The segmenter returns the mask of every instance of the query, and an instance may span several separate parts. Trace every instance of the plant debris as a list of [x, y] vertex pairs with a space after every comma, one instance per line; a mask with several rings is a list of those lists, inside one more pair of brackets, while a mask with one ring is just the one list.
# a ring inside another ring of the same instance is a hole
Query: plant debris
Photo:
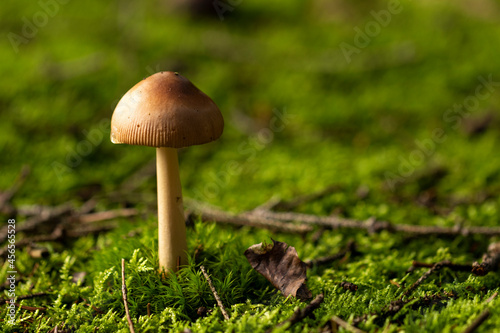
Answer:
[[125, 273], [125, 259], [122, 258], [121, 262], [121, 266], [122, 288], [122, 296], [124, 304], [126, 316], [129, 327], [131, 333], [135, 333], [134, 325], [133, 324], [129, 311], [127, 295], [127, 291]]
[[217, 303], [222, 313], [225, 320], [230, 320], [230, 318], [214, 286], [210, 278], [210, 277], [206, 271], [205, 267], [203, 265], [199, 267], [207, 281]]
[[340, 283], [340, 285], [343, 289], [348, 290], [352, 292], [354, 292], [358, 290], [358, 286], [356, 284], [344, 281]]
[[281, 232], [305, 234], [312, 231], [314, 226], [330, 229], [348, 229], [365, 230], [370, 233], [378, 233], [384, 231], [395, 233], [404, 233], [409, 235], [418, 236], [452, 237], [480, 235], [490, 237], [500, 235], [500, 227], [471, 226], [469, 227], [465, 226], [466, 222], [458, 224], [452, 227], [430, 226], [403, 224], [395, 224], [388, 221], [379, 220], [375, 217], [370, 217], [364, 220], [357, 220], [341, 216], [337, 214], [328, 216], [323, 216], [300, 213], [292, 211], [284, 212], [277, 212], [266, 208], [275, 206], [271, 203], [266, 203], [250, 211], [235, 215], [193, 200], [186, 199], [186, 204], [191, 209], [189, 213], [193, 213], [205, 221], [214, 221], [218, 223], [269, 229], [273, 231]]
[[273, 244], [265, 245], [261, 243], [252, 246], [246, 250], [244, 254], [254, 269], [261, 274], [287, 297], [291, 295], [303, 301], [310, 299], [312, 295], [305, 283], [307, 278], [306, 274], [307, 266], [304, 262], [299, 259], [296, 249], [283, 242], [273, 240]]
[[[295, 310], [292, 316], [286, 320], [275, 326], [280, 327], [285, 325], [289, 323], [291, 326], [301, 321], [306, 318], [314, 316], [313, 311], [317, 309], [322, 303], [324, 299], [324, 294], [319, 294], [303, 309], [297, 308], [299, 309]], [[268, 332], [272, 332], [272, 329], [267, 331]]]
[[472, 273], [479, 276], [484, 276], [489, 272], [498, 270], [500, 266], [500, 242], [496, 242], [498, 243], [493, 243], [489, 245], [487, 253], [483, 254], [482, 263], [474, 262], [472, 266]]
[[464, 333], [471, 333], [475, 331], [484, 321], [486, 321], [490, 315], [490, 313], [489, 309], [485, 309], [471, 324], [471, 325], [466, 328], [463, 332]]

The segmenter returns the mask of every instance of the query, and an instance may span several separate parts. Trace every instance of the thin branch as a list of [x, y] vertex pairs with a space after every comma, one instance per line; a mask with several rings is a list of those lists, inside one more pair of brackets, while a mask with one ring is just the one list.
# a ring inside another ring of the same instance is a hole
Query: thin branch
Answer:
[[451, 297], [445, 296], [444, 297], [438, 293], [436, 294], [419, 298], [415, 298], [404, 300], [401, 298], [392, 301], [381, 310], [377, 312], [362, 315], [357, 317], [353, 319], [353, 325], [357, 326], [362, 322], [367, 320], [370, 315], [377, 316], [377, 322], [382, 324], [385, 322], [386, 318], [394, 316], [407, 305], [411, 303], [411, 307], [415, 310], [421, 307], [429, 307], [433, 305], [438, 304], [449, 299]]
[[496, 243], [492, 243], [488, 248], [487, 254], [483, 254], [482, 263], [474, 262], [472, 266], [472, 273], [479, 276], [484, 276], [490, 272], [494, 272], [500, 268], [500, 242]]
[[296, 221], [311, 225], [318, 225], [332, 228], [333, 229], [341, 228], [352, 229], [362, 229], [371, 232], [389, 231], [390, 232], [399, 232], [408, 234], [421, 235], [451, 236], [480, 234], [478, 235], [495, 236], [500, 235], [500, 227], [464, 227], [460, 226], [450, 227], [426, 226], [398, 224], [393, 224], [387, 221], [379, 221], [374, 218], [370, 218], [364, 221], [357, 220], [335, 216], [319, 216], [307, 214], [291, 212], [286, 212], [282, 213], [269, 211], [260, 211], [259, 215], [269, 219], [283, 222], [287, 221], [291, 222]]
[[133, 208], [122, 208], [124, 209], [119, 209], [99, 212], [79, 215], [76, 218], [79, 222], [84, 223], [92, 223], [99, 222], [107, 220], [111, 220], [120, 217], [127, 217], [134, 216], [139, 214], [138, 210]]
[[122, 258], [121, 266], [122, 268], [122, 293], [125, 309], [127, 319], [129, 327], [131, 333], [135, 333], [134, 327], [130, 315], [128, 306], [127, 295], [127, 290], [125, 276], [125, 259]]
[[490, 315], [490, 313], [489, 309], [485, 309], [468, 327], [462, 332], [465, 333], [471, 333], [475, 331]]
[[206, 268], [202, 265], [200, 268], [204, 276], [208, 283], [210, 288], [223, 315], [225, 319], [225, 320], [229, 320], [230, 318], [227, 313], [223, 304], [214, 286], [213, 285], [211, 280], [205, 269]]
[[339, 326], [340, 326], [350, 332], [355, 333], [363, 333], [365, 332], [351, 325], [347, 322], [336, 316], [333, 316], [330, 320]]
[[445, 260], [434, 264], [431, 268], [427, 271], [412, 285], [404, 292], [401, 298], [409, 295], [428, 278], [435, 272], [447, 267], [456, 271], [471, 271], [471, 265], [465, 265], [455, 264], [447, 260]]
[[[22, 305], [18, 303], [14, 303], [15, 306], [20, 308], [24, 310], [33, 311], [46, 311], [46, 308], [44, 307], [34, 307]], [[10, 302], [8, 301], [4, 302], [8, 304]]]
[[[195, 213], [200, 216], [203, 221], [214, 221], [223, 224], [229, 224], [239, 226], [247, 226], [267, 229], [278, 232], [283, 232], [304, 234], [313, 230], [312, 226], [303, 225], [299, 225], [261, 217], [256, 215], [246, 214], [234, 215], [221, 210], [196, 204], [191, 204]], [[189, 200], [188, 202], [193, 202]]]
[[193, 200], [185, 201], [195, 214], [200, 215], [203, 221], [214, 221], [218, 223], [264, 228], [280, 232], [301, 233], [306, 233], [312, 231], [312, 226], [320, 226], [333, 229], [354, 229], [365, 230], [371, 233], [383, 231], [387, 231], [395, 233], [404, 233], [417, 236], [433, 235], [438, 237], [467, 236], [473, 235], [494, 236], [500, 235], [500, 227], [483, 227], [479, 226], [465, 227], [458, 225], [454, 227], [424, 226], [416, 225], [394, 224], [387, 221], [380, 221], [372, 217], [364, 221], [346, 218], [338, 216], [321, 216], [292, 212], [276, 212], [266, 209], [262, 205], [257, 209], [239, 214], [232, 214], [213, 207], [208, 207]]
[[[104, 225], [106, 226], [90, 227], [81, 227], [75, 230], [71, 230], [68, 226], [62, 226], [58, 227], [50, 234], [36, 236], [24, 238], [16, 241], [16, 248], [21, 248], [30, 244], [40, 242], [48, 242], [65, 241], [72, 238], [77, 238], [88, 235], [92, 234], [96, 234], [114, 229], [115, 225]], [[0, 257], [4, 256], [8, 249], [7, 245], [0, 249]]]
[[[405, 291], [403, 293], [400, 298], [392, 301], [381, 310], [378, 314], [379, 318], [381, 319], [396, 315], [399, 311], [405, 307], [408, 303], [416, 301], [413, 305], [418, 307], [424, 305], [432, 304], [437, 301], [439, 302], [448, 299], [449, 297], [443, 297], [439, 294], [438, 294], [417, 299], [404, 299], [409, 295], [434, 273], [446, 267], [454, 271], [459, 271], [470, 272], [473, 265], [459, 264], [452, 263], [451, 261], [446, 260], [434, 264], [430, 264], [414, 261], [412, 267], [423, 267], [430, 268], [414, 283]], [[368, 318], [369, 314], [365, 314], [354, 318], [353, 322], [355, 326], [364, 321]], [[372, 315], [377, 315], [376, 313], [372, 313]]]
[[[290, 327], [303, 320], [308, 317], [312, 316], [314, 311], [321, 305], [324, 299], [324, 294], [319, 294], [304, 308], [295, 310], [291, 317], [273, 327], [273, 329], [276, 327], [280, 327], [290, 323], [289, 327]], [[272, 329], [266, 331], [271, 333]]]
[[410, 273], [414, 271], [418, 268], [432, 268], [434, 264], [435, 263], [427, 263], [413, 260], [415, 261], [412, 262], [412, 266], [411, 266], [407, 269], [406, 273]]
[[[36, 297], [40, 297], [49, 295], [48, 293], [44, 292], [38, 292], [40, 293], [36, 293], [27, 295], [16, 296], [16, 300], [20, 300], [31, 299]], [[0, 303], [3, 303], [9, 301], [9, 299], [2, 299], [4, 298], [0, 299]]]
[[495, 299], [498, 295], [498, 291], [494, 293], [486, 300], [486, 303], [489, 303]]
[[[47, 207], [38, 215], [28, 219], [22, 223], [16, 224], [16, 232], [27, 231], [34, 231], [38, 227], [45, 224], [50, 221], [57, 221], [64, 216], [68, 216], [73, 209], [73, 205], [66, 203], [59, 206], [53, 207]], [[8, 227], [6, 224], [0, 231], [0, 243], [6, 240], [8, 233]]]
[[428, 263], [416, 261], [412, 261], [412, 265], [406, 272], [406, 273], [410, 273], [414, 271], [419, 268], [425, 268], [436, 269], [434, 266], [441, 264], [442, 267], [443, 266], [449, 268], [454, 271], [470, 272], [472, 268], [472, 264], [458, 264], [447, 261], [443, 261], [438, 263]]
[[19, 175], [12, 186], [7, 190], [3, 192], [0, 192], [0, 212], [7, 214], [12, 214], [16, 210], [9, 204], [14, 196], [20, 189], [29, 175], [30, 173], [30, 167], [26, 165], [22, 167]]

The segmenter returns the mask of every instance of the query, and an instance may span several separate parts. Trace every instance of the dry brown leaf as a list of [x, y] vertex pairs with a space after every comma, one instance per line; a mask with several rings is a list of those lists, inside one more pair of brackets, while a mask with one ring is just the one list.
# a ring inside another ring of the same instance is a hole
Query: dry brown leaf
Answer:
[[253, 268], [273, 284], [276, 288], [280, 290], [285, 297], [291, 295], [303, 301], [311, 298], [313, 296], [305, 284], [306, 278], [306, 272], [307, 268], [306, 264], [299, 259], [296, 249], [283, 242], [273, 240], [273, 244], [263, 245], [263, 243], [256, 244], [247, 249], [244, 254]]

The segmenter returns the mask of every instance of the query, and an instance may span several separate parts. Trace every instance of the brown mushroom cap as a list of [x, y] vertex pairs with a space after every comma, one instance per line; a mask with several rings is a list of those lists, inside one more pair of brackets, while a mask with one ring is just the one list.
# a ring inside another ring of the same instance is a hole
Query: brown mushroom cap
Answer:
[[161, 72], [152, 75], [138, 83], [127, 92], [121, 99], [115, 109], [111, 121], [111, 142], [156, 147], [167, 147], [178, 148], [207, 143], [219, 138], [223, 130], [224, 122], [220, 111], [212, 99], [197, 88], [186, 78], [174, 72]]

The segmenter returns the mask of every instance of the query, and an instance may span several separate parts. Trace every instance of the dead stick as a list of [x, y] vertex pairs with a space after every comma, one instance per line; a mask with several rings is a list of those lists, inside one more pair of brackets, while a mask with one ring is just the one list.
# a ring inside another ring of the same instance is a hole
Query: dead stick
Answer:
[[427, 271], [411, 286], [403, 293], [402, 297], [407, 296], [428, 278], [435, 272], [440, 270], [446, 267], [451, 269], [455, 271], [466, 271], [470, 272], [471, 268], [471, 265], [456, 264], [446, 260], [440, 262], [436, 263]]
[[[400, 311], [405, 305], [414, 300], [410, 299], [404, 300], [404, 297], [408, 296], [419, 286], [435, 272], [447, 267], [455, 271], [466, 271], [470, 272], [472, 266], [470, 265], [456, 264], [446, 260], [440, 262], [432, 264], [432, 267], [428, 270], [414, 283], [404, 292], [400, 298], [390, 302], [384, 309], [381, 313], [384, 316], [390, 316], [394, 315]], [[366, 320], [367, 316], [366, 314], [355, 318], [353, 321], [356, 325], [362, 321]], [[429, 267], [429, 264], [414, 261], [418, 267]], [[426, 297], [419, 299], [418, 303], [419, 302], [424, 302], [428, 300]], [[435, 295], [430, 299], [431, 301], [435, 298], [439, 298], [441, 296]]]
[[208, 283], [210, 288], [223, 315], [226, 321], [230, 319], [220, 298], [214, 286], [213, 285], [211, 280], [205, 269], [206, 268], [202, 265], [200, 268], [204, 276]]
[[[295, 324], [312, 315], [314, 310], [316, 310], [320, 306], [324, 299], [324, 294], [318, 294], [304, 309], [300, 309], [295, 310], [291, 317], [280, 323], [275, 326], [278, 327], [283, 326], [289, 323], [289, 327]], [[275, 327], [271, 329], [265, 332], [271, 332]]]
[[129, 327], [131, 333], [135, 333], [134, 327], [130, 315], [128, 306], [127, 295], [127, 291], [125, 277], [125, 259], [122, 258], [122, 293], [125, 309], [127, 319]]
[[[46, 235], [42, 235], [20, 239], [20, 240], [16, 242], [16, 248], [21, 248], [30, 244], [38, 242], [49, 242], [64, 241], [71, 238], [77, 238], [88, 235], [93, 234], [97, 234], [103, 232], [108, 231], [114, 228], [114, 226], [106, 225], [107, 226], [102, 226], [90, 228], [82, 228], [75, 230], [69, 230], [66, 232], [65, 228], [57, 228], [53, 233]], [[7, 245], [0, 249], [0, 258], [7, 252]]]
[[330, 320], [332, 321], [339, 326], [340, 326], [350, 332], [355, 333], [363, 333], [365, 332], [351, 325], [347, 322], [336, 316], [333, 316]]
[[125, 208], [123, 209], [112, 210], [93, 213], [87, 214], [83, 214], [77, 217], [77, 220], [82, 223], [93, 223], [108, 220], [114, 219], [120, 217], [127, 217], [134, 216], [138, 214], [138, 210], [131, 208]]
[[486, 301], [486, 303], [489, 303], [498, 296], [498, 291], [496, 292], [489, 297]]
[[[356, 229], [365, 230], [369, 232], [378, 232], [382, 231], [397, 232], [421, 236], [430, 235], [441, 237], [478, 235], [489, 236], [496, 236], [500, 235], [500, 227], [482, 227], [478, 226], [468, 227], [457, 226], [453, 227], [426, 226], [397, 224], [393, 224], [387, 221], [379, 221], [374, 218], [370, 218], [364, 221], [357, 220], [336, 216], [319, 216], [315, 215], [291, 212], [274, 212], [263, 208], [235, 215], [223, 211], [212, 207], [207, 207], [192, 200], [189, 200], [187, 205], [191, 207], [195, 213], [201, 216], [203, 220], [208, 220], [228, 224], [265, 228], [277, 231], [301, 233], [308, 232], [312, 230], [311, 226], [321, 226], [336, 229], [342, 228], [347, 229]], [[297, 222], [297, 224], [292, 224], [289, 222]]]
[[407, 296], [410, 294], [429, 277], [436, 271], [437, 271], [450, 264], [452, 263], [448, 261], [444, 261], [436, 263], [427, 271], [414, 283], [403, 293], [402, 297]]
[[472, 264], [458, 264], [447, 261], [443, 261], [439, 263], [426, 263], [417, 261], [413, 261], [411, 267], [405, 272], [410, 273], [414, 271], [418, 268], [430, 268], [432, 269], [435, 265], [439, 265], [440, 264], [445, 267], [447, 267], [454, 271], [470, 272], [472, 268]]
[[463, 333], [471, 333], [475, 331], [485, 320], [489, 317], [490, 313], [489, 309], [485, 309], [473, 322], [473, 323], [464, 330]]
[[[15, 306], [20, 308], [24, 310], [33, 311], [46, 311], [46, 308], [42, 307], [35, 307], [27, 306], [16, 303], [14, 303]], [[11, 302], [9, 301], [4, 302], [8, 304]]]
[[468, 228], [459, 226], [453, 227], [423, 226], [415, 225], [393, 224], [387, 221], [379, 221], [374, 218], [370, 218], [364, 221], [357, 220], [335, 216], [320, 216], [291, 212], [284, 212], [284, 213], [268, 211], [260, 211], [259, 215], [273, 220], [282, 221], [295, 221], [313, 225], [319, 225], [332, 228], [339, 228], [362, 229], [372, 232], [388, 231], [393, 232], [397, 232], [418, 235], [455, 236], [476, 234], [490, 236], [500, 235], [500, 227], [472, 227]]
[[472, 273], [479, 276], [484, 276], [490, 272], [494, 272], [500, 268], [500, 242], [496, 242], [498, 243], [493, 243], [489, 245], [487, 253], [483, 255], [482, 263], [474, 262], [472, 266]]
[[[20, 224], [16, 224], [16, 232], [23, 231], [30, 231], [35, 230], [38, 226], [43, 224], [51, 220], [63, 217], [70, 214], [73, 209], [72, 205], [67, 203], [59, 206], [53, 207], [48, 207], [39, 214], [41, 215], [34, 216]], [[7, 237], [8, 227], [6, 226], [0, 229], [0, 242], [3, 242]]]
[[[48, 293], [44, 292], [38, 292], [40, 293], [29, 294], [31, 295], [26, 295], [16, 296], [16, 300], [21, 300], [30, 299], [32, 298], [45, 296], [49, 295]], [[0, 303], [8, 302], [10, 300], [8, 299], [0, 299]]]
[[200, 215], [201, 219], [205, 221], [214, 221], [218, 223], [235, 225], [240, 226], [248, 226], [267, 229], [278, 232], [299, 233], [304, 234], [313, 230], [312, 226], [300, 225], [259, 217], [261, 216], [248, 214], [249, 215], [234, 215], [217, 209], [205, 207], [199, 207], [194, 209], [195, 214]]
[[445, 301], [449, 299], [449, 297], [444, 297], [438, 293], [433, 295], [410, 299], [404, 300], [401, 298], [392, 301], [383, 308], [382, 310], [368, 314], [366, 314], [353, 318], [353, 325], [358, 325], [362, 322], [367, 320], [370, 315], [378, 316], [379, 320], [386, 321], [384, 319], [395, 315], [401, 310], [408, 304], [412, 303], [413, 308], [425, 307], [429, 307], [437, 302]]

